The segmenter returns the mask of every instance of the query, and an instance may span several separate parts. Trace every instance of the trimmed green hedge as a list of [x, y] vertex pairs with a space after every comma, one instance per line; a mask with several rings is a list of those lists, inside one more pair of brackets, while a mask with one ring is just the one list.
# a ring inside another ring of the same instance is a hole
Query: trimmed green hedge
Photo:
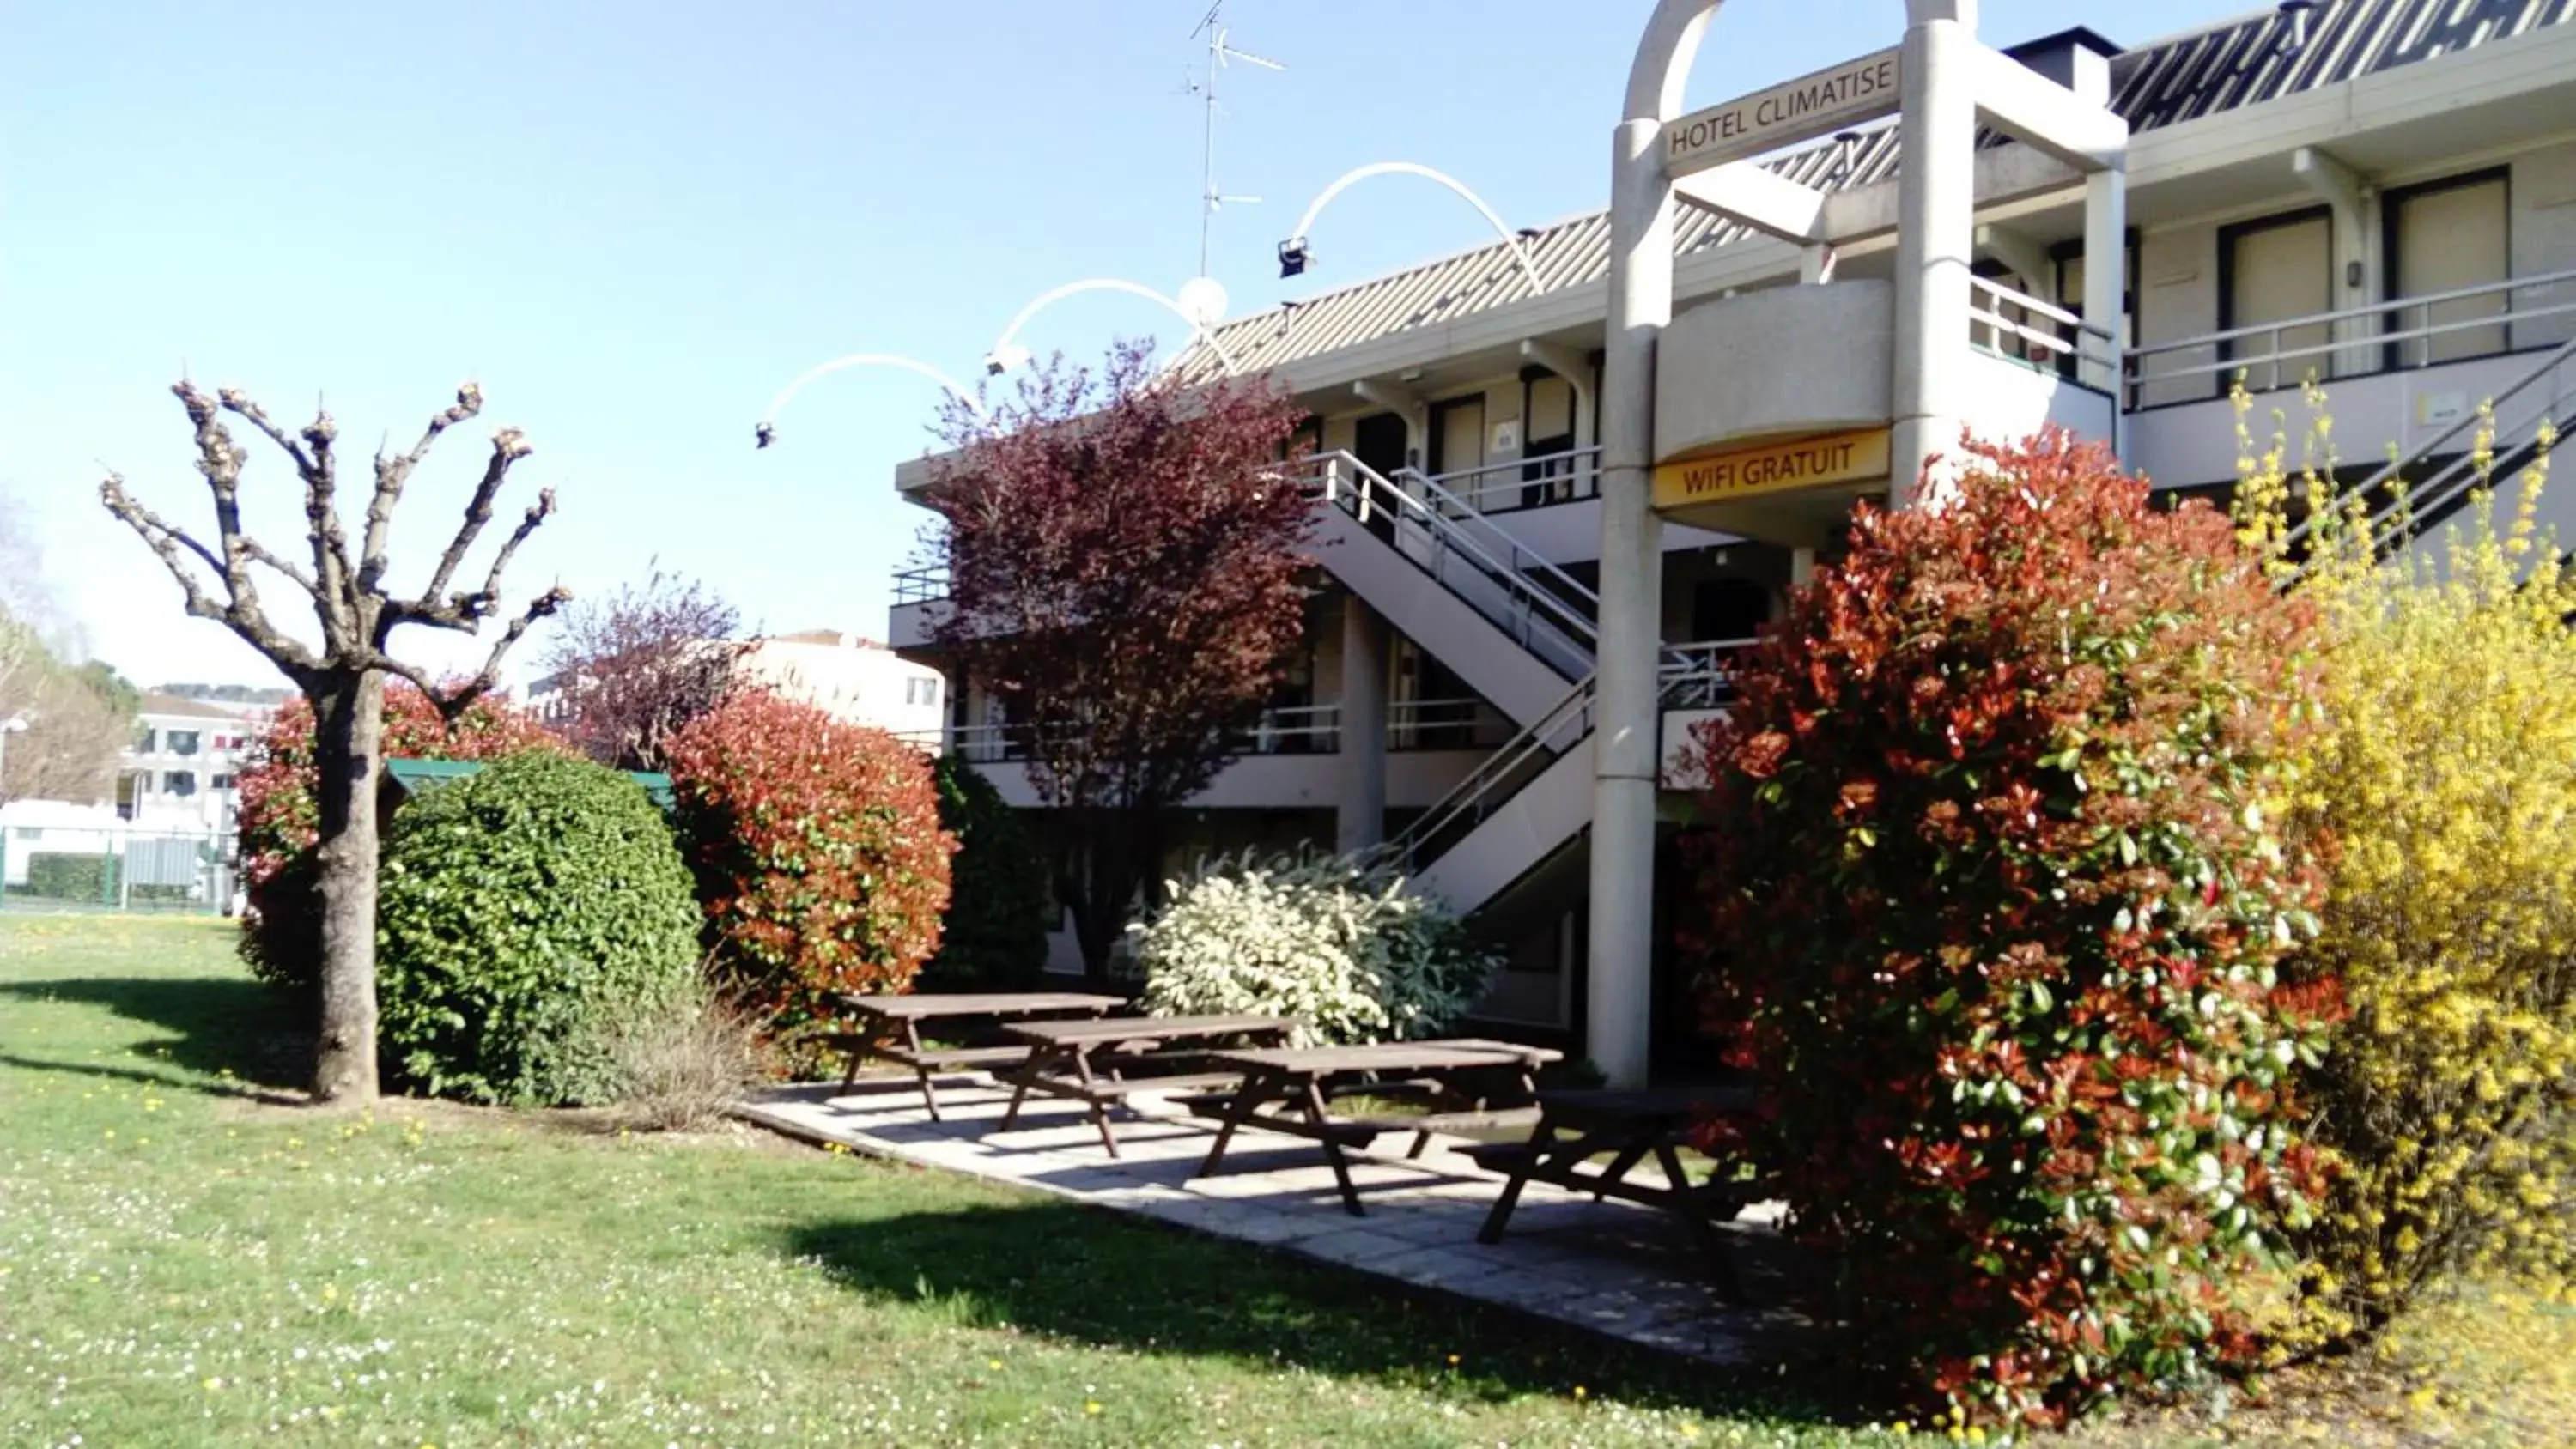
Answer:
[[609, 1046], [619, 1024], [668, 1008], [695, 986], [700, 917], [692, 885], [663, 814], [630, 777], [594, 764], [545, 752], [501, 759], [476, 775], [428, 790], [400, 811], [386, 840], [378, 923], [380, 1024], [389, 1072], [428, 1093], [485, 1102], [594, 1104], [614, 1099], [621, 1082]]
[[938, 953], [923, 968], [915, 989], [930, 991], [1008, 990], [1032, 987], [1044, 973], [1049, 898], [1046, 861], [1026, 823], [976, 767], [949, 753], [939, 758], [934, 771], [940, 825], [959, 842], [951, 863], [951, 894]]
[[50, 899], [96, 902], [112, 900], [115, 887], [115, 858], [104, 853], [41, 852], [29, 855], [23, 894]]

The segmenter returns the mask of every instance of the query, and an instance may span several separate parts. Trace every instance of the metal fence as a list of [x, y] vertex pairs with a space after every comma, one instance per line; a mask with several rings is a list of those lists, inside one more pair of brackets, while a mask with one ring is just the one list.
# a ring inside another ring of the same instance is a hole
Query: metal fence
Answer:
[[238, 877], [229, 835], [105, 827], [12, 826], [0, 831], [0, 909], [118, 911], [202, 914], [233, 914]]

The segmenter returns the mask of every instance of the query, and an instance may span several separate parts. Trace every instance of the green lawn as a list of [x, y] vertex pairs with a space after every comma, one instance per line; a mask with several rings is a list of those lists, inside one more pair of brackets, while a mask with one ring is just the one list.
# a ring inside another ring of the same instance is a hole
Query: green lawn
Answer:
[[[301, 1109], [280, 1094], [298, 1081], [293, 1023], [233, 963], [223, 922], [14, 914], [0, 918], [0, 1446], [43, 1445], [784, 1445], [1848, 1445], [1897, 1442], [1864, 1428], [1835, 1381], [1700, 1369], [1313, 1265], [968, 1180], [787, 1146], [747, 1131], [695, 1139], [620, 1137], [559, 1113], [516, 1116], [400, 1101], [366, 1117]], [[2282, 1383], [2273, 1406], [2213, 1421], [2152, 1414], [2073, 1436], [2094, 1449], [2217, 1442], [2576, 1444], [2576, 1307], [2480, 1292], [2435, 1307], [2364, 1361]]]
[[276, 1100], [295, 1080], [292, 1025], [231, 960], [229, 930], [216, 921], [0, 917], [0, 1445], [382, 1444], [460, 1449], [474, 1445], [1851, 1444], [1887, 1437], [1827, 1427], [1814, 1399], [1772, 1377], [1698, 1370], [1312, 1265], [967, 1180], [779, 1145], [747, 1132], [702, 1140], [620, 1137], [566, 1121], [393, 1101], [370, 1117], [318, 1113]]

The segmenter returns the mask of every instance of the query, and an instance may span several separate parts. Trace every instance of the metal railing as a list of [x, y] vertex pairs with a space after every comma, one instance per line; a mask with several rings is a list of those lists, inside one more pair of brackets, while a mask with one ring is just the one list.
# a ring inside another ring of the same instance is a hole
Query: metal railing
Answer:
[[1469, 698], [1390, 701], [1386, 711], [1386, 745], [1391, 750], [1469, 749], [1497, 745], [1509, 736], [1510, 726], [1479, 699]]
[[896, 606], [941, 601], [950, 597], [950, 579], [948, 566], [943, 562], [909, 567], [897, 572], [893, 578], [893, 602]]
[[1970, 345], [1995, 355], [2042, 367], [2108, 393], [2115, 378], [2118, 359], [2116, 340], [2108, 328], [2086, 321], [2079, 314], [1984, 278], [1970, 277]]
[[1301, 481], [1327, 503], [1348, 514], [1541, 661], [1571, 680], [1590, 672], [1596, 639], [1597, 595], [1456, 498], [1434, 480], [1406, 469], [1393, 481], [1346, 452], [1334, 451], [1300, 459]]
[[[1254, 724], [1239, 732], [1231, 742], [1240, 753], [1260, 756], [1333, 753], [1339, 749], [1340, 713], [1337, 704], [1267, 709]], [[949, 726], [939, 738], [946, 749], [973, 763], [995, 763], [1029, 758], [1029, 727], [1001, 721]]]
[[1595, 445], [1426, 476], [1468, 510], [1481, 513], [1507, 512], [1593, 498], [1598, 495], [1600, 447]]
[[[1598, 675], [1588, 675], [1536, 721], [1502, 745], [1463, 780], [1382, 848], [1408, 873], [1419, 871], [1472, 832], [1594, 730]], [[1658, 688], [1661, 709], [1715, 708], [1733, 699], [1730, 659], [1755, 640], [1700, 641], [1665, 647]]]
[[[2576, 396], [2576, 338], [2554, 349], [2521, 378], [2497, 394], [2487, 406], [2468, 414], [2401, 458], [2387, 464], [2338, 496], [2368, 500], [2410, 471], [2440, 460], [2428, 475], [2409, 482], [2402, 494], [2370, 506], [2370, 534], [2385, 544], [2401, 544], [2448, 515], [2488, 478], [2516, 473], [2537, 454], [2542, 427], [2560, 428], [2570, 421]], [[2313, 513], [2289, 530], [2285, 543], [2294, 556], [2305, 551], [2320, 521]]]
[[[2576, 315], [2576, 269], [2400, 298], [2130, 348], [2124, 359], [2124, 402], [2130, 408], [2140, 407], [2146, 390], [2204, 380], [2198, 390], [2186, 387], [2168, 401], [2197, 401], [2219, 393], [2241, 373], [2249, 389], [2263, 391], [2301, 384], [2311, 377], [2359, 376], [2417, 368], [2513, 351], [2512, 329], [2550, 318]], [[2482, 332], [2494, 333], [2494, 345], [2444, 353], [2442, 341]], [[2480, 303], [2493, 303], [2491, 310], [2473, 310]]]

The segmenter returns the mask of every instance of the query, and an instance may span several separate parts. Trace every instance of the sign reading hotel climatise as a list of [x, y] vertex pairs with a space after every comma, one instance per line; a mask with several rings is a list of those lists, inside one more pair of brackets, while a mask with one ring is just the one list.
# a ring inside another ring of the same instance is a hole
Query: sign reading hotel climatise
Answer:
[[1890, 471], [1889, 429], [1877, 428], [1790, 440], [1659, 465], [1653, 473], [1652, 502], [1657, 509], [1683, 508], [1834, 484], [1884, 479]]
[[1665, 135], [1665, 170], [1675, 178], [1836, 131], [1899, 109], [1899, 53], [1894, 47], [1669, 122]]

